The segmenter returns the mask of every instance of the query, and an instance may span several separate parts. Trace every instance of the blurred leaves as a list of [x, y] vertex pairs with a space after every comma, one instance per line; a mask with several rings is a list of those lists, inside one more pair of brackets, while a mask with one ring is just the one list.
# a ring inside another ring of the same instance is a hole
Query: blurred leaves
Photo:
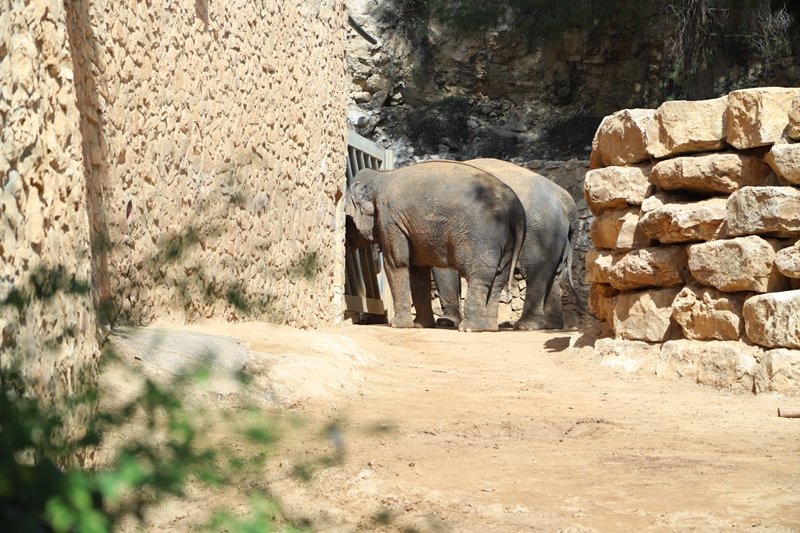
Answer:
[[[210, 376], [210, 360], [163, 385], [146, 378], [140, 393], [116, 408], [106, 410], [94, 417], [86, 437], [69, 443], [61, 436], [65, 421], [58, 411], [43, 406], [27, 396], [18, 373], [10, 368], [0, 373], [0, 531], [109, 532], [127, 516], [142, 521], [147, 509], [162, 502], [166, 496], [183, 497], [190, 481], [214, 487], [230, 483], [245, 472], [261, 469], [280, 433], [278, 420], [257, 409], [243, 409], [225, 426], [225, 432], [232, 431], [233, 443], [212, 442], [202, 437], [211, 431], [212, 417], [201, 408], [187, 405], [184, 399], [188, 385], [202, 385]], [[211, 529], [225, 528], [229, 531], [270, 531], [276, 529], [295, 531], [282, 516], [278, 505], [265, 490], [248, 489], [253, 496], [249, 516], [238, 517], [225, 513], [212, 516]], [[60, 458], [104, 444], [111, 434], [124, 440], [113, 443], [114, 457], [93, 471], [74, 467], [59, 470]], [[83, 402], [95, 402], [96, 393], [81, 398]], [[238, 442], [248, 442], [250, 446], [239, 446]]]

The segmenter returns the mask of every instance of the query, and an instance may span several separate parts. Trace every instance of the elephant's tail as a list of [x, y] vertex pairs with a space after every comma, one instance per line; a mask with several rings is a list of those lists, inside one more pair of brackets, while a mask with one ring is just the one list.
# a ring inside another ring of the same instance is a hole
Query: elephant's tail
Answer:
[[576, 210], [570, 217], [570, 226], [567, 241], [562, 254], [560, 270], [566, 275], [566, 279], [576, 305], [582, 314], [588, 314], [589, 311], [578, 292], [572, 274], [572, 262], [575, 243], [575, 239], [577, 238], [579, 218]]
[[520, 257], [522, 248], [525, 239], [526, 227], [527, 229], [526, 219], [523, 207], [522, 216], [520, 217], [516, 217], [516, 222], [511, 226], [514, 234], [514, 247], [511, 262], [509, 275], [506, 288], [510, 293], [512, 288], [512, 284], [514, 280], [515, 269]]

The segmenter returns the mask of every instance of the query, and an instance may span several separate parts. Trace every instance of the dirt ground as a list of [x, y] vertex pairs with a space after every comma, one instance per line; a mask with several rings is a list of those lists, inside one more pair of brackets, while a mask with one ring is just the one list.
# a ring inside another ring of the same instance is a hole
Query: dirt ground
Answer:
[[[269, 365], [262, 362], [261, 371], [287, 363], [285, 371], [269, 374], [276, 380], [284, 379], [283, 406], [307, 423], [281, 440], [262, 478], [290, 516], [317, 531], [385, 531], [452, 532], [493, 531], [715, 531], [737, 529], [756, 531], [800, 531], [800, 419], [779, 418], [777, 407], [800, 406], [800, 399], [774, 394], [740, 395], [602, 366], [588, 348], [571, 348], [579, 332], [513, 332], [467, 334], [449, 330], [399, 330], [381, 326], [344, 326], [318, 331], [301, 331], [271, 325], [251, 324], [209, 324], [175, 329], [191, 333], [210, 333], [238, 338], [250, 354], [269, 354]], [[199, 490], [188, 503], [167, 506], [148, 517], [148, 530], [191, 530], [193, 509], [206, 507], [210, 497]], [[260, 371], [255, 359], [244, 364], [248, 371]], [[339, 452], [339, 461], [320, 461]], [[306, 476], [297, 476], [299, 465], [305, 465]], [[279, 376], [294, 375], [295, 385]]]

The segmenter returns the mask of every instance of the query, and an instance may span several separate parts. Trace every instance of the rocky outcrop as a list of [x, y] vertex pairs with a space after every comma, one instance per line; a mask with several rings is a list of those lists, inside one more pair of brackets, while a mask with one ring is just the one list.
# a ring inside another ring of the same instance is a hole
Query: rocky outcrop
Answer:
[[[681, 377], [719, 388], [755, 392], [766, 390], [799, 392], [796, 352], [800, 345], [800, 291], [793, 290], [792, 279], [800, 277], [800, 192], [797, 168], [798, 144], [792, 144], [800, 89], [762, 88], [734, 92], [723, 98], [694, 102], [668, 102], [653, 111], [620, 112], [596, 133], [593, 158], [596, 167], [587, 178], [585, 197], [596, 216], [591, 234], [595, 249], [587, 253], [587, 272], [593, 298], [590, 310], [600, 319], [608, 322], [618, 342], [635, 340], [661, 344], [657, 375], [674, 378]], [[637, 157], [623, 149], [618, 158], [611, 152], [622, 138], [636, 148]], [[645, 167], [641, 162], [653, 158], [665, 158]], [[658, 138], [652, 135], [653, 124], [658, 126]], [[619, 176], [638, 176], [636, 182]]]

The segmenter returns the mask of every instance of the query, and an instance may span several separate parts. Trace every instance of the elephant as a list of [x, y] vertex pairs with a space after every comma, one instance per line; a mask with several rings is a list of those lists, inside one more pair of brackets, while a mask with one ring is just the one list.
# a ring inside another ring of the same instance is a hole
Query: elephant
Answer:
[[[380, 244], [384, 257], [384, 266], [394, 303], [394, 315], [389, 325], [396, 327], [436, 327], [431, 302], [431, 267], [450, 268], [470, 281], [464, 307], [464, 316], [458, 327], [463, 331], [496, 331], [500, 293], [510, 280], [520, 253], [525, 231], [524, 208], [510, 187], [481, 169], [452, 161], [436, 160], [417, 163], [394, 170], [363, 169], [356, 174], [348, 188], [345, 211], [363, 241]], [[411, 302], [416, 308], [416, 317], [412, 317]]]
[[[566, 274], [568, 283], [579, 307], [584, 308], [576, 293], [571, 273], [572, 250], [578, 222], [577, 207], [571, 195], [561, 187], [544, 177], [518, 165], [495, 159], [473, 159], [463, 163], [493, 175], [508, 185], [520, 199], [526, 212], [526, 234], [518, 265], [521, 272], [526, 281], [526, 294], [521, 317], [514, 325], [515, 329], [523, 330], [544, 329], [563, 329], [564, 325], [562, 312], [560, 275]], [[459, 324], [461, 319], [459, 308], [460, 296], [460, 277], [456, 271], [436, 268], [433, 273], [443, 312], [442, 317], [437, 320], [438, 325], [451, 327]]]

